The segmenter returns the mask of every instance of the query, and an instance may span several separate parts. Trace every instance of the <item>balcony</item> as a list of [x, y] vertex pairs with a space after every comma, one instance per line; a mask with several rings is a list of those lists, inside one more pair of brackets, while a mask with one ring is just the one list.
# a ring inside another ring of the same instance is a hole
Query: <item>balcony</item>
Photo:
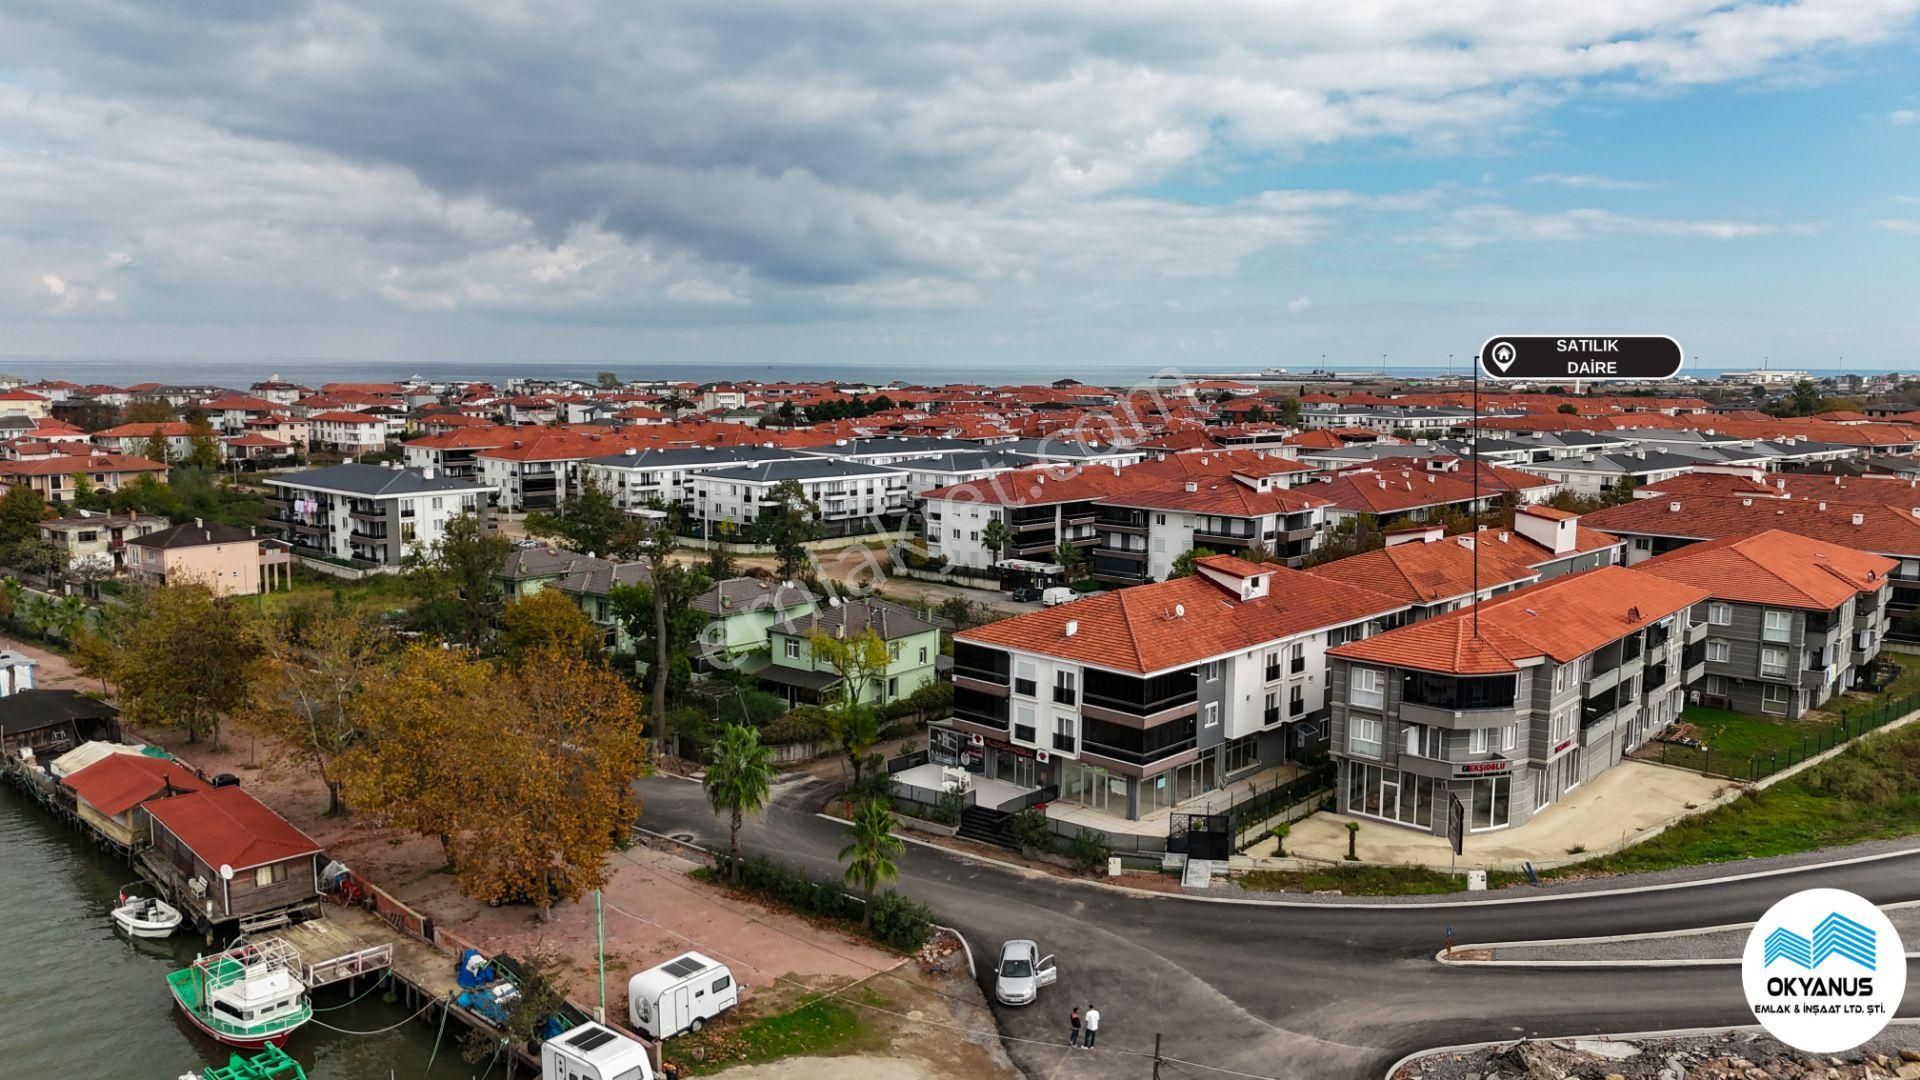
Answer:
[[1650, 693], [1661, 688], [1667, 684], [1668, 666], [1664, 662], [1647, 668], [1643, 684], [1643, 692]]
[[1072, 735], [1056, 732], [1052, 738], [1052, 748], [1056, 751], [1071, 754], [1076, 751], [1076, 739]]
[[1402, 700], [1399, 708], [1400, 718], [1406, 722], [1450, 730], [1462, 730], [1475, 728], [1503, 726], [1513, 721], [1515, 710], [1512, 705], [1488, 707], [1455, 709]]
[[1281, 710], [1276, 706], [1263, 710], [1263, 726], [1270, 726], [1278, 723], [1281, 718]]
[[1082, 754], [1104, 757], [1114, 761], [1139, 766], [1143, 766], [1167, 759], [1194, 748], [1197, 744], [1197, 736], [1190, 736], [1161, 747], [1149, 750], [1137, 751], [1096, 743], [1089, 740], [1083, 742]]
[[1250, 528], [1243, 532], [1233, 531], [1218, 531], [1210, 527], [1197, 527], [1193, 530], [1192, 537], [1195, 546], [1211, 546], [1246, 547], [1256, 542], [1255, 532]]
[[1294, 699], [1289, 702], [1289, 718], [1298, 717], [1306, 713], [1304, 699]]
[[1312, 526], [1296, 528], [1291, 528], [1269, 531], [1268, 536], [1274, 541], [1280, 543], [1288, 543], [1308, 540], [1314, 537], [1320, 530]]
[[1689, 622], [1686, 631], [1686, 643], [1690, 645], [1704, 641], [1710, 628], [1709, 624], [1705, 622]]
[[1306, 667], [1306, 661], [1304, 656], [1290, 658], [1289, 669], [1289, 674], [1296, 675], [1303, 673]]
[[1035, 728], [1030, 725], [1015, 724], [1013, 728], [1013, 737], [1015, 741], [1031, 744], [1035, 741]]
[[1281, 677], [1281, 668], [1277, 662], [1270, 662], [1265, 666], [1264, 673], [1264, 680], [1268, 682], [1278, 681]]
[[1053, 701], [1057, 704], [1072, 706], [1076, 703], [1077, 694], [1073, 688], [1056, 685], [1053, 690]]
[[1146, 702], [1102, 695], [1089, 690], [1083, 695], [1083, 708], [1102, 709], [1136, 718], [1153, 718], [1163, 713], [1197, 704], [1197, 689]]

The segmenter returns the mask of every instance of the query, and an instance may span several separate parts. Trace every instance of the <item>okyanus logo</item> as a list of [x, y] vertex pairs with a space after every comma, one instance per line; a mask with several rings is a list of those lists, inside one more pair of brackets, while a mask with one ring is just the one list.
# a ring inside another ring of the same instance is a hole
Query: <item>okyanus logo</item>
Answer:
[[1813, 889], [1791, 895], [1778, 902], [1752, 927], [1742, 959], [1742, 981], [1752, 1013], [1771, 1034], [1793, 1047], [1811, 1053], [1833, 1053], [1859, 1046], [1879, 1033], [1899, 1008], [1906, 985], [1906, 958], [1897, 930], [1882, 912], [1861, 897], [1843, 890]]
[[1810, 938], [1782, 927], [1774, 930], [1765, 937], [1764, 949], [1765, 965], [1771, 967], [1776, 961], [1785, 960], [1806, 969], [1815, 969], [1833, 955], [1846, 958], [1869, 970], [1876, 969], [1876, 931], [1837, 912], [1832, 912], [1819, 922]]

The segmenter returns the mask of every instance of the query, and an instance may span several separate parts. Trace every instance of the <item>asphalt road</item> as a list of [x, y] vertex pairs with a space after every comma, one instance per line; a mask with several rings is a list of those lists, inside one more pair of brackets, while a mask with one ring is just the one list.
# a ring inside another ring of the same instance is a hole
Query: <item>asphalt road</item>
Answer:
[[[1753, 921], [1781, 896], [1816, 885], [1849, 889], [1879, 903], [1920, 899], [1920, 854], [1651, 891], [1608, 894], [1497, 893], [1479, 901], [1380, 905], [1266, 905], [1142, 895], [972, 861], [911, 843], [901, 859], [898, 887], [966, 935], [985, 974], [1002, 940], [1026, 936], [1058, 956], [1060, 980], [1028, 1008], [993, 1007], [1014, 1062], [1035, 1078], [1147, 1077], [1156, 1032], [1167, 1057], [1191, 1063], [1162, 1069], [1165, 1077], [1378, 1078], [1407, 1052], [1476, 1041], [1753, 1023], [1735, 971], [1708, 968], [1608, 971], [1472, 970], [1433, 962], [1450, 923], [1459, 942], [1517, 940], [1657, 931]], [[776, 789], [774, 807], [743, 830], [743, 847], [821, 876], [838, 876], [843, 827], [812, 814], [809, 786], [787, 781]], [[643, 827], [721, 850], [728, 836], [696, 785], [669, 777], [642, 781]], [[1090, 1003], [1102, 1011], [1102, 1036], [1094, 1052], [1065, 1048], [1068, 1009]], [[1910, 994], [1901, 1015], [1920, 1015], [1920, 999]]]

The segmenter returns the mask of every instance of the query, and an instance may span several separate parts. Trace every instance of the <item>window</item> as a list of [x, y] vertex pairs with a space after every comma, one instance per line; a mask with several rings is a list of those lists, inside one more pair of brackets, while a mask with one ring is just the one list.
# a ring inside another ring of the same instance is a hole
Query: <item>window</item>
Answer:
[[925, 646], [921, 646], [918, 651], [918, 662], [923, 665], [928, 662], [928, 648]]
[[431, 499], [431, 508], [435, 510], [439, 510], [443, 508], [443, 501], [441, 497], [435, 497]]
[[1792, 613], [1788, 611], [1767, 610], [1764, 614], [1763, 640], [1775, 642], [1784, 642], [1790, 640], [1792, 627]]
[[1709, 696], [1725, 696], [1727, 689], [1725, 676], [1708, 675], [1705, 681], [1704, 693]]
[[1384, 706], [1383, 677], [1384, 673], [1379, 669], [1367, 668], [1352, 668], [1351, 673], [1352, 683], [1349, 690], [1349, 703], [1357, 707], [1380, 709]]
[[791, 659], [799, 659], [800, 655], [800, 645], [797, 639], [787, 638], [784, 642], [784, 650], [786, 658]]
[[1760, 665], [1760, 673], [1763, 677], [1784, 678], [1787, 671], [1787, 650], [1778, 648], [1763, 648], [1761, 652]]
[[1354, 716], [1349, 718], [1349, 748], [1352, 753], [1378, 757], [1381, 751], [1382, 721], [1375, 718]]
[[264, 888], [273, 884], [286, 881], [288, 876], [288, 866], [285, 862], [258, 867], [255, 873], [255, 883], [257, 888]]
[[1278, 722], [1280, 715], [1277, 691], [1267, 691], [1264, 698], [1263, 723], [1270, 724]]
[[890, 643], [888, 648], [890, 661], [899, 661], [901, 652], [901, 646], [899, 642]]
[[969, 536], [969, 540], [972, 542], [979, 542], [980, 536], [979, 532], [977, 531], [970, 531]]
[[1724, 663], [1730, 661], [1730, 644], [1723, 640], [1709, 639], [1706, 643], [1706, 660], [1713, 662]]
[[1404, 737], [1404, 752], [1411, 755], [1421, 756], [1421, 752], [1423, 745], [1425, 728], [1421, 725], [1410, 724], [1405, 726], [1403, 733]]
[[1155, 515], [1155, 524], [1161, 526], [1166, 525], [1166, 515], [1163, 513], [1159, 513]]
[[1479, 754], [1488, 753], [1490, 746], [1490, 739], [1493, 729], [1487, 728], [1474, 728], [1469, 730], [1468, 753]]
[[1265, 679], [1270, 681], [1278, 678], [1280, 673], [1279, 650], [1268, 650], [1265, 655]]
[[1203, 680], [1209, 682], [1217, 681], [1220, 676], [1220, 661], [1210, 661], [1204, 666], [1203, 673]]
[[1515, 748], [1517, 737], [1518, 724], [1512, 724], [1502, 729], [1501, 750], [1506, 751], [1511, 751]]
[[1015, 703], [1012, 710], [1013, 726], [1013, 736], [1015, 740], [1030, 743], [1036, 742], [1036, 731], [1035, 726], [1036, 710], [1032, 704]]
[[1786, 714], [1788, 707], [1788, 688], [1782, 685], [1763, 685], [1762, 690], [1762, 708], [1763, 712], [1779, 715]]
[[1257, 736], [1248, 736], [1243, 738], [1227, 742], [1224, 748], [1223, 771], [1230, 774], [1258, 765], [1257, 748]]
[[1209, 702], [1203, 707], [1204, 726], [1209, 728], [1216, 725], [1219, 720], [1219, 702]]
[[1712, 625], [1730, 625], [1732, 621], [1732, 610], [1730, 605], [1722, 603], [1710, 603], [1708, 609], [1708, 622]]
[[1077, 671], [1056, 668], [1053, 698], [1056, 703], [1067, 705], [1075, 705], [1077, 698]]
[[1574, 685], [1573, 675], [1577, 666], [1573, 664], [1562, 664], [1557, 667], [1553, 674], [1552, 689], [1554, 694], [1563, 693]]
[[1304, 711], [1304, 687], [1297, 683], [1289, 687], [1289, 716], [1300, 716]]
[[1029, 660], [1020, 660], [1015, 662], [1014, 685], [1014, 692], [1022, 695], [1035, 696], [1037, 689], [1037, 672], [1035, 664]]
[[1300, 674], [1305, 668], [1304, 643], [1296, 643], [1291, 646], [1290, 665], [1289, 670], [1290, 674]]

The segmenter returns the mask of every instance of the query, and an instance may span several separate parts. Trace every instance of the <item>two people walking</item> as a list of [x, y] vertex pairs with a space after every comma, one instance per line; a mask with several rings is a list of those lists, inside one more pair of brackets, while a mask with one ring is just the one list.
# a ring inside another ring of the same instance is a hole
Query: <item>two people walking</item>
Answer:
[[1081, 1048], [1093, 1048], [1096, 1040], [1099, 1025], [1100, 1015], [1097, 1009], [1089, 1005], [1083, 1017], [1081, 1010], [1077, 1006], [1070, 1012], [1070, 1047]]

